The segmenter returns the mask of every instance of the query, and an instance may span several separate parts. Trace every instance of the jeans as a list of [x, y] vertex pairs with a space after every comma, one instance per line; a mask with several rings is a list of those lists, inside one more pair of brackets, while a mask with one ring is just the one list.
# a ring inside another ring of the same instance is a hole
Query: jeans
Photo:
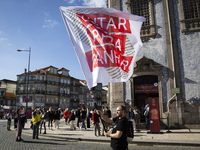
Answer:
[[96, 132], [97, 130], [98, 132], [99, 137], [100, 135], [100, 128], [99, 123], [95, 123], [97, 124], [94, 124], [94, 131], [95, 137], [97, 135]]
[[10, 130], [11, 122], [11, 120], [8, 120], [7, 123], [7, 130]]
[[39, 129], [39, 123], [35, 123], [34, 125], [33, 123], [33, 137], [31, 138], [36, 139], [34, 138], [38, 139]]
[[82, 124], [81, 128], [85, 128], [86, 129], [85, 123], [85, 119], [82, 119]]
[[40, 133], [41, 135], [42, 125], [44, 125], [44, 133], [46, 133], [46, 128], [45, 124], [46, 124], [45, 120], [42, 120], [40, 126]]
[[79, 118], [78, 116], [77, 123], [77, 127], [79, 127], [80, 116]]
[[146, 123], [146, 130], [148, 130], [149, 120], [149, 118], [147, 117], [145, 117]]

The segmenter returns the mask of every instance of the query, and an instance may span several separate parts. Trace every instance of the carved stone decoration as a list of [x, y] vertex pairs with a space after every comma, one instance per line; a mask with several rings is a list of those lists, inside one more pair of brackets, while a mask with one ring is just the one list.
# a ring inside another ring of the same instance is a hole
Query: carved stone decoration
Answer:
[[153, 72], [161, 70], [163, 67], [162, 65], [154, 65], [154, 61], [151, 59], [149, 59], [144, 56], [142, 57], [144, 58], [142, 58], [136, 62], [136, 67], [134, 69], [134, 73], [139, 72]]

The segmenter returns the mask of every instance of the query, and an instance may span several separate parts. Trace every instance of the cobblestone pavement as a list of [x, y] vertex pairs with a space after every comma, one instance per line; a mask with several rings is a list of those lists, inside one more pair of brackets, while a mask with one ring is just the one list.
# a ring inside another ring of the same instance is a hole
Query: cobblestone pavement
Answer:
[[[42, 150], [40, 149], [47, 150], [58, 150], [56, 149], [63, 150], [111, 150], [109, 142], [95, 142], [72, 140], [67, 140], [57, 139], [46, 137], [40, 136], [39, 139], [32, 139], [32, 134], [30, 133], [28, 134], [23, 134], [23, 131], [25, 132], [26, 128], [24, 131], [23, 129], [22, 134], [23, 142], [16, 142], [15, 139], [15, 135], [16, 131], [7, 131], [6, 128], [6, 120], [4, 121], [0, 121], [0, 146], [0, 150], [33, 150]], [[143, 144], [139, 145], [133, 144], [129, 144], [129, 150], [160, 150], [158, 149], [167, 150], [197, 150], [200, 148], [198, 147], [176, 146], [172, 146], [152, 145], [145, 145]]]

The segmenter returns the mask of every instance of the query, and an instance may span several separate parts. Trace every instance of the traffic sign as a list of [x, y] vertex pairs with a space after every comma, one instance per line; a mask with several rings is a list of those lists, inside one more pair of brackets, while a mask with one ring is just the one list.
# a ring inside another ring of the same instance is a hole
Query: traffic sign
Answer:
[[27, 103], [30, 101], [29, 98], [25, 98], [24, 101]]

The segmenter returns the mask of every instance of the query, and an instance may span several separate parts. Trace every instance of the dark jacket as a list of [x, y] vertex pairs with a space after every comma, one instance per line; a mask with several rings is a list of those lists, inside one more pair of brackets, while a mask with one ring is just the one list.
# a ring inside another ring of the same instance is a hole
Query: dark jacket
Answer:
[[80, 110], [79, 108], [76, 112], [76, 117], [80, 117]]
[[75, 120], [75, 116], [73, 111], [71, 115], [69, 118], [70, 122], [72, 120]]
[[60, 115], [59, 111], [56, 111], [54, 115], [54, 120], [60, 120]]
[[41, 118], [41, 120], [46, 120], [47, 118], [47, 112], [43, 112]]

